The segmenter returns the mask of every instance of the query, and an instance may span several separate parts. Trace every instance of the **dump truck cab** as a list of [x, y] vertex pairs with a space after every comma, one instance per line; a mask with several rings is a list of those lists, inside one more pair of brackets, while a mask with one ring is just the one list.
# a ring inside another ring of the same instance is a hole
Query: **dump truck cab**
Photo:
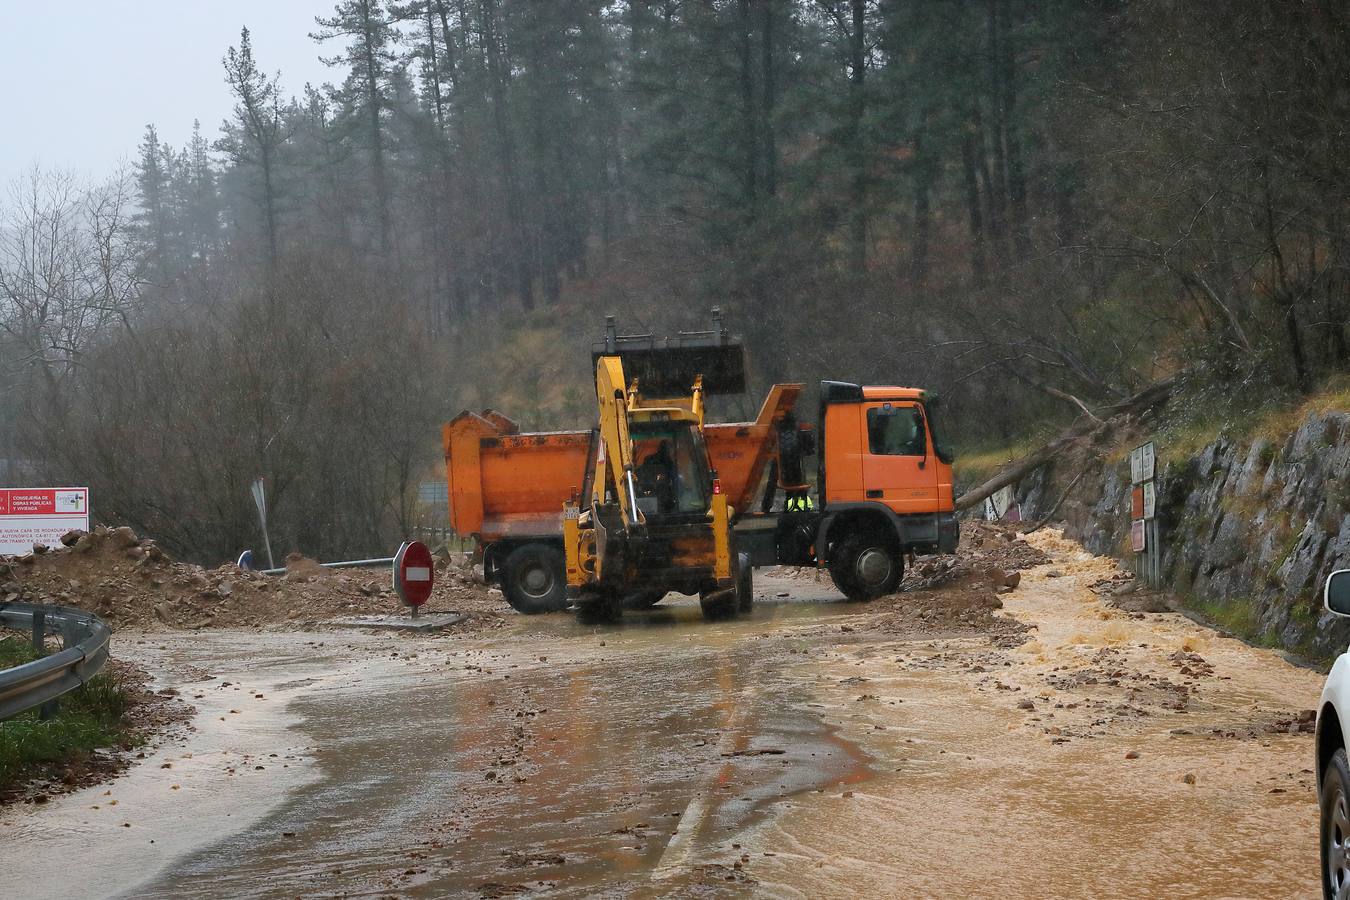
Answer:
[[864, 386], [827, 380], [821, 384], [817, 486], [819, 519], [814, 523], [817, 557], [827, 561], [834, 580], [846, 595], [860, 600], [896, 589], [903, 572], [903, 555], [921, 552], [954, 552], [960, 531], [954, 512], [952, 460], [936, 428], [936, 397], [920, 389], [893, 386]]
[[854, 507], [884, 509], [897, 516], [926, 515], [953, 511], [952, 458], [946, 451], [934, 427], [936, 403], [929, 393], [915, 388], [852, 385], [839, 382], [823, 382], [821, 389], [821, 450], [818, 469], [818, 485], [822, 505], [840, 511]]
[[[737, 517], [737, 535], [754, 565], [826, 566], [839, 589], [850, 599], [865, 600], [898, 590], [907, 555], [928, 552], [954, 552], [959, 534], [953, 503], [951, 456], [942, 444], [935, 423], [937, 398], [921, 389], [893, 386], [865, 386], [829, 380], [821, 383], [818, 427], [798, 424], [788, 416], [778, 419], [776, 457], [758, 511]], [[805, 457], [816, 456], [814, 492], [807, 483]]]

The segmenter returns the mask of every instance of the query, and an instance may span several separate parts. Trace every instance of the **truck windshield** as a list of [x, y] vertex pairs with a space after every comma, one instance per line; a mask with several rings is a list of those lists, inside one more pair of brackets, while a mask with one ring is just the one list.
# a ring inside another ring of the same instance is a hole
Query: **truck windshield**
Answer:
[[635, 467], [634, 472], [638, 506], [644, 515], [686, 513], [706, 513], [708, 506], [708, 462], [703, 442], [695, 425], [687, 422], [634, 422], [630, 427], [630, 436], [633, 442]]

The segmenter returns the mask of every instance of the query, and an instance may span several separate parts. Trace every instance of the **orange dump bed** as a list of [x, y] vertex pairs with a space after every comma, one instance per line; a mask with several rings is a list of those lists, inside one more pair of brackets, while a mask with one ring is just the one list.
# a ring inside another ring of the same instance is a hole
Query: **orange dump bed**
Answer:
[[589, 432], [520, 433], [514, 422], [498, 413], [487, 411], [481, 414], [464, 412], [443, 427], [451, 527], [461, 536], [477, 535], [483, 544], [510, 537], [561, 535], [563, 503], [581, 489], [589, 443]]
[[[461, 536], [475, 535], [482, 544], [510, 538], [562, 536], [562, 504], [581, 490], [590, 440], [589, 431], [521, 433], [515, 422], [491, 409], [480, 413], [464, 412], [443, 427], [451, 527]], [[733, 509], [738, 513], [748, 511], [776, 449], [776, 424], [793, 409], [804, 386], [800, 383], [773, 386], [754, 422], [704, 425], [710, 462]]]

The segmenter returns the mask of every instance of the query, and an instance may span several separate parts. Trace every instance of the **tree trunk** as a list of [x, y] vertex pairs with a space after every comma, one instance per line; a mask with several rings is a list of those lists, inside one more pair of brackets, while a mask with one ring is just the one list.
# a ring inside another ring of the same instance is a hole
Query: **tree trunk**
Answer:
[[852, 29], [849, 37], [850, 55], [849, 116], [849, 154], [851, 166], [851, 193], [850, 197], [852, 262], [853, 276], [861, 278], [866, 271], [867, 212], [866, 153], [863, 123], [866, 110], [865, 82], [866, 64], [866, 39], [865, 24], [866, 0], [851, 0]]
[[444, 134], [445, 126], [444, 107], [439, 62], [437, 54], [435, 25], [432, 5], [429, 3], [426, 9], [426, 34], [428, 58], [428, 74], [433, 90], [434, 109], [438, 130]]
[[761, 76], [763, 99], [760, 120], [761, 136], [760, 145], [763, 158], [764, 178], [764, 193], [770, 197], [776, 196], [778, 166], [774, 118], [776, 99], [776, 72], [774, 44], [775, 18], [773, 6], [779, 0], [762, 0]]
[[962, 140], [962, 166], [969, 227], [972, 240], [971, 265], [973, 278], [977, 285], [984, 285], [987, 278], [987, 268], [984, 227], [977, 168], [974, 135], [968, 132]]
[[1003, 125], [1003, 138], [1006, 150], [1008, 174], [1008, 187], [1011, 209], [1013, 240], [1020, 262], [1026, 261], [1032, 254], [1025, 165], [1017, 125], [1016, 113], [1017, 81], [1016, 55], [1006, 15], [1002, 19], [1000, 67], [1002, 92], [1000, 99]]
[[360, 7], [362, 30], [362, 50], [369, 119], [372, 174], [377, 206], [380, 246], [382, 253], [387, 255], [390, 249], [390, 223], [389, 194], [386, 176], [381, 119], [382, 98], [378, 81], [379, 71], [374, 48], [375, 36], [369, 0], [363, 0]]
[[750, 0], [738, 0], [737, 9], [739, 78], [742, 110], [740, 127], [742, 148], [742, 201], [746, 214], [753, 219], [758, 207], [758, 178], [759, 160], [758, 137], [758, 118], [755, 108], [753, 67], [752, 62], [752, 28], [750, 14]]
[[444, 0], [434, 0], [434, 4], [440, 24], [446, 64], [446, 73], [449, 80], [452, 94], [457, 92], [459, 86], [457, 74], [454, 37], [449, 22], [449, 17]]
[[[987, 52], [990, 106], [993, 114], [993, 122], [989, 133], [992, 159], [992, 182], [989, 194], [990, 225], [1000, 245], [1006, 241], [1007, 231], [1008, 170], [1004, 139], [1007, 132], [1006, 112], [1003, 102], [1004, 89], [1002, 63], [1004, 36], [1004, 25], [999, 11], [1003, 0], [987, 0], [987, 29], [988, 41]], [[1004, 257], [1002, 245], [1000, 247], [1000, 259]]]
[[278, 248], [275, 192], [273, 174], [272, 148], [265, 141], [260, 148], [261, 165], [264, 183], [264, 210], [269, 256], [269, 267], [274, 273], [278, 260]]
[[496, 0], [481, 0], [482, 35], [488, 66], [488, 80], [494, 125], [500, 151], [500, 163], [506, 197], [508, 226], [511, 234], [511, 246], [508, 250], [517, 293], [523, 308], [528, 311], [534, 308], [531, 267], [528, 259], [515, 144], [507, 110], [506, 89], [507, 75], [501, 58], [496, 13]]

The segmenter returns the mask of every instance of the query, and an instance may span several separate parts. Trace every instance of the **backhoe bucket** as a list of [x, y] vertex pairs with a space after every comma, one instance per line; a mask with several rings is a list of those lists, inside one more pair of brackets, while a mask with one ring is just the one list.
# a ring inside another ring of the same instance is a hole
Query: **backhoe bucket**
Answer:
[[701, 332], [681, 332], [676, 337], [658, 338], [651, 334], [618, 335], [613, 316], [606, 317], [606, 340], [593, 344], [592, 367], [603, 356], [620, 356], [626, 377], [637, 379], [640, 392], [649, 397], [673, 397], [689, 394], [697, 376], [703, 376], [704, 393], [708, 395], [743, 393], [746, 389], [744, 346], [739, 337], [730, 335], [722, 325], [720, 312], [714, 309], [714, 330]]

